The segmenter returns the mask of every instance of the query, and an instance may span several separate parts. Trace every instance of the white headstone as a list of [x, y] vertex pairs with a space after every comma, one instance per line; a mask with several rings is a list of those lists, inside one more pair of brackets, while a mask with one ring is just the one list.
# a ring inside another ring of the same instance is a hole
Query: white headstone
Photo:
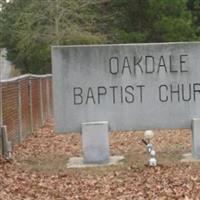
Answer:
[[108, 122], [103, 121], [101, 122], [96, 122], [82, 123], [82, 143], [83, 153], [84, 163], [93, 163], [98, 164], [105, 163], [109, 162], [109, 143]]

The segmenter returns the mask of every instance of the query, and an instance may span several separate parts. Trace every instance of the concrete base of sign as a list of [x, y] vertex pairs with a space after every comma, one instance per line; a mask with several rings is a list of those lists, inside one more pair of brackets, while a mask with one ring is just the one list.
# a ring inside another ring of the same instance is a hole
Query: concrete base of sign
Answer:
[[67, 168], [80, 168], [93, 167], [108, 166], [113, 165], [122, 164], [122, 162], [124, 159], [124, 157], [122, 156], [111, 156], [109, 160], [109, 162], [101, 164], [88, 164], [84, 163], [84, 161], [83, 157], [74, 157], [70, 158], [67, 164]]
[[200, 161], [200, 159], [194, 158], [192, 154], [193, 153], [187, 153], [182, 155], [183, 157], [181, 160], [181, 162], [195, 163], [199, 163]]
[[83, 162], [86, 164], [101, 164], [108, 163], [109, 161], [110, 156], [109, 153], [109, 141], [108, 122], [106, 121], [101, 121], [97, 122], [93, 122], [83, 123], [81, 125], [82, 134], [82, 138], [83, 158], [84, 156]]
[[200, 118], [196, 118], [192, 119], [192, 156], [197, 159], [200, 159]]

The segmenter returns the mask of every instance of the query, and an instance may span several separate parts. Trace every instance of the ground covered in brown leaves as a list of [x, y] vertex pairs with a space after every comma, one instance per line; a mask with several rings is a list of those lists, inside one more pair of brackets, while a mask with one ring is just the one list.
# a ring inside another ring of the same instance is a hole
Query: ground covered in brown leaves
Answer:
[[122, 155], [126, 157], [122, 165], [115, 166], [99, 167], [93, 168], [67, 169], [66, 165], [69, 158], [75, 156], [81, 156], [81, 143], [79, 134], [72, 134], [62, 135], [53, 133], [53, 124], [49, 121], [46, 126], [25, 139], [23, 143], [15, 147], [13, 153], [13, 162], [7, 162], [2, 159], [0, 161], [0, 199], [5, 200], [23, 200], [21, 199], [30, 200], [34, 199], [45, 200], [51, 199], [61, 200], [76, 199], [85, 200], [89, 199], [94, 200], [111, 200], [154, 199], [200, 199], [200, 164], [185, 164], [180, 163], [181, 155], [191, 151], [191, 134], [190, 130], [155, 130], [156, 134], [153, 143], [157, 152], [159, 165], [154, 168], [149, 167], [146, 165], [149, 157], [144, 146], [141, 141], [144, 132], [115, 132], [111, 134], [110, 141], [110, 149], [112, 155]]

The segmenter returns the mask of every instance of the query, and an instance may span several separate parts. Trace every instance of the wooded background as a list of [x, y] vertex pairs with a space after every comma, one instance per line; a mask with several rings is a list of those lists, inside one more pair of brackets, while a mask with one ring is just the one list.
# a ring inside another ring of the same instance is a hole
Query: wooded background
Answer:
[[35, 73], [39, 74], [51, 72], [51, 45], [87, 44], [118, 43], [136, 43], [159, 42], [188, 41], [198, 41], [200, 38], [200, 0], [107, 0], [14, 0], [8, 4], [5, 0], [0, 0], [2, 7], [0, 14], [0, 48], [7, 48], [8, 52], [8, 59], [12, 61], [23, 73]]

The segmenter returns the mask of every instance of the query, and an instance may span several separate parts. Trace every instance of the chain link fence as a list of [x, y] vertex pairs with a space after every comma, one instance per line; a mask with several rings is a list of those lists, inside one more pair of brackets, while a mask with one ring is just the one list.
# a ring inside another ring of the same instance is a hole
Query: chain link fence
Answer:
[[0, 81], [0, 121], [1, 125], [7, 126], [8, 140], [10, 140], [13, 145], [22, 142], [25, 137], [36, 129], [43, 126], [46, 120], [52, 117], [52, 109], [53, 105], [52, 100], [52, 75], [31, 75], [27, 74], [14, 78]]

